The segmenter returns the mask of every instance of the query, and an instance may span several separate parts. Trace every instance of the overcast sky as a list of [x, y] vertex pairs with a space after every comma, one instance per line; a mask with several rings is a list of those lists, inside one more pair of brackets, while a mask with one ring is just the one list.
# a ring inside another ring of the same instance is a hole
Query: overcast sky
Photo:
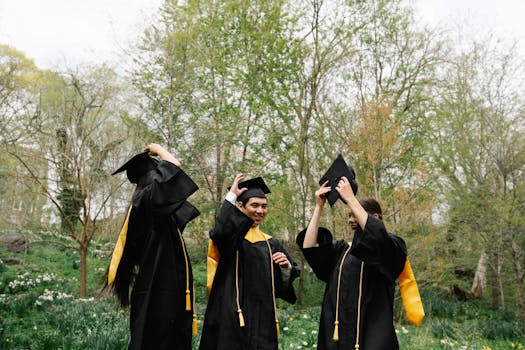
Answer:
[[[140, 36], [144, 27], [150, 20], [163, 0], [4, 0], [0, 0], [0, 44], [7, 44], [25, 53], [27, 57], [34, 59], [39, 68], [54, 68], [82, 62], [100, 62], [105, 60], [116, 61], [123, 48], [127, 47], [130, 41]], [[413, 5], [421, 22], [436, 25], [440, 24], [449, 26], [455, 23], [467, 23], [477, 32], [483, 33], [490, 29], [498, 36], [519, 39], [521, 51], [525, 53], [525, 21], [521, 18], [525, 12], [525, 0], [405, 0]]]
[[98, 62], [106, 60], [116, 60], [123, 49], [127, 47], [129, 42], [140, 36], [144, 28], [162, 2], [161, 0], [0, 0], [0, 44], [7, 44], [23, 52], [30, 58], [34, 59], [39, 68], [52, 68], [82, 62]]

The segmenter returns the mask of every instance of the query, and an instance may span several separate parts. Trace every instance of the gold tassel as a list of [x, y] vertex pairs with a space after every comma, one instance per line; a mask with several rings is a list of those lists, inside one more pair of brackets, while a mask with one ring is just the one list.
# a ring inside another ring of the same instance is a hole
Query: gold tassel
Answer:
[[195, 291], [195, 287], [193, 283], [192, 287], [193, 291], [193, 305], [192, 303], [193, 310], [193, 316], [192, 329], [192, 333], [193, 335], [197, 335], [198, 333], [198, 321], [196, 308], [195, 301], [196, 294]]
[[195, 335], [199, 334], [198, 333], [198, 324], [197, 315], [195, 314], [193, 314], [192, 330], [192, 334]]
[[355, 344], [355, 350], [359, 350], [359, 344]]
[[276, 325], [277, 337], [281, 336], [280, 335], [280, 330], [279, 323], [278, 319], [274, 320], [276, 321]]
[[189, 311], [191, 310], [191, 303], [190, 292], [187, 288], [186, 293], [186, 309], [184, 310]]
[[337, 342], [339, 339], [338, 330], [338, 326], [339, 322], [337, 321], [334, 322], [335, 326], [333, 336], [333, 340]]
[[242, 310], [240, 309], [237, 310], [239, 316], [240, 328], [245, 327], [245, 323], [244, 318], [242, 312]]

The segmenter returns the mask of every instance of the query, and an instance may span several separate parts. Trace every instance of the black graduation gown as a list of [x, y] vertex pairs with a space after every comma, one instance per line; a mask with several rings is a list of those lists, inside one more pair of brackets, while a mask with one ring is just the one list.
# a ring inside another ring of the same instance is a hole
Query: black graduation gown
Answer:
[[326, 283], [322, 307], [318, 338], [318, 350], [353, 349], [356, 341], [359, 290], [361, 270], [361, 262], [364, 262], [362, 281], [362, 293], [360, 311], [359, 338], [360, 349], [369, 350], [382, 350], [399, 349], [397, 338], [393, 324], [393, 308], [395, 283], [404, 266], [406, 258], [406, 244], [400, 237], [387, 233], [382, 221], [369, 215], [364, 231], [360, 229], [356, 230], [350, 251], [344, 260], [340, 279], [339, 298], [339, 341], [335, 342], [333, 338], [339, 269], [343, 256], [349, 247], [348, 243], [342, 240], [333, 242], [330, 231], [321, 227], [318, 232], [318, 247], [302, 248], [306, 230], [301, 231], [297, 237], [297, 243], [302, 250], [307, 261], [318, 278]]
[[[179, 235], [184, 229], [185, 225], [199, 214], [198, 210], [185, 200], [199, 188], [188, 175], [175, 165], [166, 161], [160, 161], [153, 183], [135, 195], [131, 212], [127, 237], [121, 263], [127, 259], [139, 261], [138, 272], [132, 288], [130, 304], [130, 325], [131, 337], [129, 349], [159, 350], [166, 349], [191, 349], [193, 311], [185, 311], [187, 278], [189, 279], [189, 290], [193, 301], [193, 280], [189, 258]], [[116, 279], [119, 274], [117, 269]]]
[[[270, 258], [267, 243], [263, 240], [251, 244], [245, 237], [253, 222], [250, 218], [228, 201], [224, 201], [210, 236], [219, 249], [220, 257], [208, 301], [200, 344], [200, 350], [263, 350], [270, 349], [274, 350], [278, 348], [274, 310], [272, 296]], [[280, 251], [285, 253], [292, 266], [289, 278], [283, 278], [280, 267], [273, 262], [276, 297], [295, 304], [296, 296], [292, 283], [295, 278], [299, 276], [299, 269], [290, 256], [276, 239], [268, 238], [272, 253]], [[245, 321], [245, 327], [240, 327], [236, 298], [236, 250], [239, 251], [238, 273], [239, 301]]]

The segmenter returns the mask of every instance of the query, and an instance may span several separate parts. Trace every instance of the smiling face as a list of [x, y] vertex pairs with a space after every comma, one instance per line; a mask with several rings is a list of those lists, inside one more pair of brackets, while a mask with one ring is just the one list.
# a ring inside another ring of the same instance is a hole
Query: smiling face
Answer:
[[267, 212], [267, 198], [250, 197], [245, 205], [239, 201], [238, 204], [239, 209], [242, 211], [254, 221], [251, 227], [255, 227], [261, 224], [265, 217]]

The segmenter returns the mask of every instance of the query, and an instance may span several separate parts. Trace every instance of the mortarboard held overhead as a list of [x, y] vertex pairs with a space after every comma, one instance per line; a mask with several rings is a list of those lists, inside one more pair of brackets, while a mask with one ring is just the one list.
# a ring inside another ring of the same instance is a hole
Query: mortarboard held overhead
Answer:
[[335, 188], [342, 177], [345, 176], [349, 181], [353, 191], [354, 195], [357, 194], [358, 186], [355, 180], [355, 173], [352, 167], [348, 166], [341, 154], [339, 154], [319, 181], [319, 185], [322, 185], [325, 181], [329, 181], [328, 185], [331, 187], [331, 191], [326, 194], [326, 197], [330, 205], [333, 206], [336, 201], [340, 198], [339, 194]]

